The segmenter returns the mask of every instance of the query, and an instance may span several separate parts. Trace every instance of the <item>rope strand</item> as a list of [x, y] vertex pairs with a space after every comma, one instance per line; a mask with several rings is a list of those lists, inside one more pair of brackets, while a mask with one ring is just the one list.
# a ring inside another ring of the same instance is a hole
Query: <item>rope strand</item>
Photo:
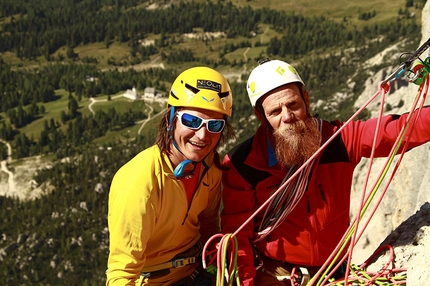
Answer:
[[[217, 275], [216, 286], [222, 286], [226, 282], [228, 286], [233, 285], [240, 285], [237, 262], [238, 246], [236, 236], [242, 229], [249, 222], [264, 208], [269, 204], [275, 214], [271, 216], [267, 213], [263, 216], [268, 218], [261, 226], [253, 242], [260, 241], [283, 221], [301, 197], [301, 194], [293, 191], [302, 188], [303, 178], [307, 178], [315, 160], [330, 142], [368, 106], [378, 95], [382, 94], [381, 105], [373, 145], [358, 212], [336, 248], [315, 276], [311, 279], [307, 285], [313, 285], [319, 277], [318, 285], [406, 285], [406, 268], [388, 269], [390, 264], [393, 268], [394, 252], [392, 247], [388, 245], [380, 247], [368, 260], [359, 267], [351, 263], [353, 250], [379, 205], [396, 173], [410, 140], [410, 136], [403, 142], [408, 130], [412, 129], [417, 121], [426, 98], [429, 86], [429, 76], [427, 71], [424, 77], [405, 124], [398, 136], [384, 166], [370, 192], [366, 196], [366, 191], [373, 161], [376, 139], [379, 133], [380, 121], [382, 117], [384, 97], [391, 87], [388, 79], [380, 83], [378, 91], [337, 130], [303, 165], [288, 176], [277, 190], [232, 234], [217, 234], [211, 237], [204, 246], [202, 260], [203, 266], [206, 270], [206, 257], [215, 254], [210, 260], [209, 265], [217, 261]], [[389, 178], [372, 211], [359, 232], [358, 230], [359, 224], [385, 178], [396, 155], [400, 155]], [[367, 265], [377, 253], [387, 248], [390, 252], [390, 259], [379, 272], [371, 272], [366, 269]], [[346, 259], [350, 266], [347, 270], [344, 278], [336, 281], [330, 278], [336, 270]], [[216, 238], [221, 238], [215, 250], [207, 252], [207, 246]], [[339, 259], [348, 243], [349, 247], [343, 258]], [[291, 285], [298, 285], [295, 280], [291, 279]], [[420, 98], [421, 100], [419, 108], [415, 110]], [[283, 195], [277, 196], [281, 191], [285, 191]], [[293, 184], [289, 185], [293, 180], [297, 180]], [[293, 269], [291, 278], [293, 277], [295, 269]], [[338, 264], [333, 268], [336, 260]]]

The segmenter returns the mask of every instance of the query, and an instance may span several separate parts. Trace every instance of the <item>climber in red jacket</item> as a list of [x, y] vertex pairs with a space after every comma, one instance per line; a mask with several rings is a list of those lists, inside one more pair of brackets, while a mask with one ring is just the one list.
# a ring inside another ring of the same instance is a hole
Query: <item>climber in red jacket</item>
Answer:
[[[238, 256], [239, 274], [242, 285], [291, 285], [283, 283], [288, 277], [282, 272], [292, 266], [300, 267], [313, 275], [324, 263], [335, 248], [349, 226], [350, 214], [350, 193], [354, 169], [363, 157], [369, 158], [371, 155], [377, 119], [362, 121], [354, 121], [347, 125], [338, 135], [303, 172], [306, 176], [296, 177], [292, 187], [302, 195], [286, 218], [266, 236], [259, 240], [255, 240], [256, 233], [267, 225], [271, 218], [275, 220], [280, 218], [267, 216], [264, 211], [257, 213], [253, 220], [246, 224], [236, 236], [239, 244]], [[254, 136], [238, 145], [225, 156], [224, 165], [229, 169], [223, 173], [223, 196], [222, 229], [223, 233], [234, 233], [280, 187], [288, 172], [304, 164], [344, 123], [339, 121], [327, 122], [310, 115], [310, 98], [304, 83], [295, 69], [287, 63], [279, 60], [268, 60], [258, 65], [251, 73], [247, 83], [247, 92], [255, 113], [261, 123]], [[408, 114], [383, 116], [374, 152], [374, 157], [388, 157]], [[430, 140], [430, 108], [423, 108], [414, 129], [408, 131], [405, 136], [409, 141], [408, 149], [418, 146]]]

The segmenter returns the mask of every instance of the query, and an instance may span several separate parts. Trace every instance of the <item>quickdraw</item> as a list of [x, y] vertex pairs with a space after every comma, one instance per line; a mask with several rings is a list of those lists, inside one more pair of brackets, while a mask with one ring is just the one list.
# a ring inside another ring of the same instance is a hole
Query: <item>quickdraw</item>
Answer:
[[[364, 264], [357, 266], [351, 263], [352, 251], [379, 205], [393, 178], [406, 151], [409, 140], [403, 142], [407, 130], [413, 127], [425, 102], [429, 86], [430, 56], [423, 61], [419, 58], [430, 46], [430, 38], [425, 42], [406, 60], [402, 62], [397, 69], [380, 83], [378, 91], [358, 110], [351, 117], [344, 125], [337, 130], [333, 136], [288, 179], [279, 188], [261, 207], [232, 234], [218, 234], [209, 239], [203, 250], [203, 268], [207, 268], [206, 257], [214, 254], [215, 250], [210, 252], [206, 251], [207, 246], [217, 238], [222, 239], [217, 245], [216, 255], [210, 261], [209, 265], [217, 259], [217, 286], [226, 285], [241, 285], [237, 269], [237, 245], [236, 234], [259, 212], [266, 207], [269, 202], [296, 177], [298, 173], [302, 172], [306, 165], [312, 162], [331, 141], [378, 96], [382, 94], [377, 127], [375, 134], [375, 143], [384, 107], [384, 97], [390, 89], [390, 82], [396, 80], [406, 73], [409, 81], [419, 86], [419, 90], [408, 117], [407, 122], [400, 133], [389, 156], [370, 193], [366, 195], [367, 184], [372, 166], [373, 155], [369, 158], [370, 163], [363, 190], [359, 212], [337, 247], [317, 274], [306, 285], [406, 285], [406, 268], [388, 269], [394, 258], [394, 250], [390, 245], [383, 246], [374, 253]], [[371, 214], [360, 231], [358, 231], [358, 225], [383, 182], [397, 153], [399, 158]], [[374, 273], [366, 270], [367, 265], [374, 255], [386, 248], [391, 252], [390, 260], [383, 269]], [[335, 280], [330, 278], [337, 269], [347, 259], [349, 267], [346, 272], [344, 279]], [[339, 257], [351, 240], [349, 251], [343, 257]], [[230, 260], [226, 259], [228, 247], [230, 252]], [[301, 284], [291, 281], [293, 286]], [[399, 150], [403, 143], [403, 149]], [[418, 105], [419, 109], [415, 110]]]

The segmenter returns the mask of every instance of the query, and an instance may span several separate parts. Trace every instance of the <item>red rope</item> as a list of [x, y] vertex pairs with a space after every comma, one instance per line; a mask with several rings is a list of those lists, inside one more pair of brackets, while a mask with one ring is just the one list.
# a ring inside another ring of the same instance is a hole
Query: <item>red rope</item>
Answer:
[[[217, 283], [224, 280], [223, 271], [219, 270], [224, 268], [227, 262], [225, 258], [228, 250], [227, 247], [233, 241], [232, 238], [238, 234], [261, 210], [265, 208], [270, 201], [292, 180], [325, 149], [325, 147], [373, 101], [378, 95], [382, 94], [381, 107], [378, 118], [377, 128], [373, 144], [375, 144], [377, 135], [379, 134], [379, 127], [384, 105], [384, 95], [390, 90], [390, 85], [388, 81], [385, 85], [380, 84], [378, 91], [358, 110], [319, 148], [317, 152], [313, 155], [283, 184], [260, 207], [232, 234], [217, 234], [210, 238], [204, 247], [202, 260], [204, 269], [206, 266], [206, 257], [216, 253], [210, 260], [210, 265], [216, 258], [218, 272], [217, 279]], [[353, 234], [353, 238], [348, 251], [328, 275], [324, 279], [321, 285], [335, 285], [333, 284], [325, 284], [328, 280], [346, 259], [348, 259], [348, 265], [351, 265], [351, 261], [353, 248], [357, 243], [378, 207], [390, 184], [406, 150], [410, 137], [408, 137], [400, 153], [396, 152], [400, 157], [385, 187], [369, 217], [365, 222], [364, 226], [360, 232], [358, 232], [358, 225], [363, 214], [364, 201], [370, 200], [370, 193], [366, 195], [365, 191], [368, 183], [371, 168], [374, 157], [373, 147], [369, 167], [366, 177], [358, 213], [336, 248], [318, 272], [313, 278], [319, 277], [331, 262], [335, 260], [337, 254], [342, 247], [346, 238], [356, 223]], [[425, 101], [426, 96], [429, 88], [427, 75], [424, 84], [420, 84], [419, 95], [415, 100], [412, 109], [407, 118], [407, 122], [411, 122], [412, 116], [416, 116], [411, 125], [412, 129], [418, 118]], [[372, 283], [381, 276], [375, 277], [378, 275], [385, 275], [386, 279], [389, 275], [405, 269], [399, 269], [383, 270], [387, 272], [368, 273], [376, 276], [370, 279], [364, 278], [359, 279], [367, 282], [365, 283]], [[217, 246], [217, 250], [206, 252], [207, 246], [216, 238], [220, 238], [220, 242]], [[345, 274], [344, 283], [348, 283], [352, 279], [358, 279], [356, 271], [351, 279], [349, 268]], [[422, 99], [419, 110], [413, 112], [416, 107], [419, 98]], [[230, 250], [230, 262], [234, 256], [233, 252], [235, 244]], [[230, 277], [234, 270], [230, 264], [229, 275], [224, 275]], [[378, 178], [382, 176], [383, 171], [389, 162], [387, 161]], [[316, 279], [312, 279], [308, 285], [314, 285]], [[393, 147], [389, 157], [393, 156], [395, 150]], [[387, 264], [392, 264], [393, 255]], [[400, 135], [396, 140], [395, 147], [400, 139]], [[402, 134], [405, 127], [404, 125], [400, 134]], [[295, 279], [291, 279], [292, 286], [293, 284]], [[369, 258], [366, 262], [370, 261]]]
[[[362, 199], [358, 213], [353, 220], [344, 236], [336, 248], [323, 266], [314, 277], [315, 278], [321, 275], [330, 262], [335, 260], [335, 257], [341, 248], [349, 232], [354, 228], [354, 238], [350, 244], [349, 250], [322, 282], [322, 286], [331, 277], [340, 265], [344, 262], [347, 257], [348, 261], [347, 265], [351, 265], [351, 261], [353, 249], [364, 232], [370, 221], [380, 204], [400, 164], [407, 149], [408, 144], [410, 140], [410, 137], [408, 137], [400, 153], [398, 151], [399, 158], [385, 186], [369, 216], [360, 232], [358, 232], [358, 223], [363, 215], [363, 201]], [[419, 117], [421, 110], [424, 105], [427, 95], [429, 84], [428, 76], [426, 76], [425, 84], [420, 85], [418, 95], [415, 99], [410, 112], [406, 120], [408, 123], [411, 122], [409, 128], [412, 130]], [[373, 160], [373, 153], [370, 159], [370, 163], [362, 194], [364, 196], [372, 162]], [[388, 159], [377, 178], [381, 178], [382, 174], [389, 163]], [[348, 279], [349, 275], [349, 269], [346, 270], [345, 277], [345, 283]], [[398, 144], [401, 139], [400, 135], [395, 142], [394, 146]], [[389, 156], [389, 157], [394, 156], [395, 148], [393, 148]], [[419, 100], [422, 99], [418, 110], [415, 110]], [[371, 193], [366, 196], [365, 201], [369, 201]], [[404, 126], [399, 134], [402, 134], [406, 126]], [[313, 285], [314, 280], [313, 278], [310, 285]], [[376, 187], [377, 181], [372, 189], [372, 190]], [[381, 86], [378, 92], [379, 94], [381, 91]], [[354, 227], [357, 223], [357, 227]], [[376, 137], [377, 132], [375, 132]]]

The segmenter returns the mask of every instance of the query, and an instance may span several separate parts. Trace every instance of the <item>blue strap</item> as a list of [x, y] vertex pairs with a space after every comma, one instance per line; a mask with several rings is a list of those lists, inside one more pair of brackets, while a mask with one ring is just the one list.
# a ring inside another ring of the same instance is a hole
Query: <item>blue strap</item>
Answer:
[[188, 159], [179, 163], [175, 169], [173, 173], [176, 178], [178, 178], [182, 176], [184, 172], [186, 165], [192, 162], [192, 160]]
[[168, 127], [167, 125], [167, 130], [170, 135], [170, 138], [172, 138], [172, 133], [173, 129], [172, 122], [175, 114], [176, 108], [173, 106], [172, 106], [170, 111], [169, 122]]

